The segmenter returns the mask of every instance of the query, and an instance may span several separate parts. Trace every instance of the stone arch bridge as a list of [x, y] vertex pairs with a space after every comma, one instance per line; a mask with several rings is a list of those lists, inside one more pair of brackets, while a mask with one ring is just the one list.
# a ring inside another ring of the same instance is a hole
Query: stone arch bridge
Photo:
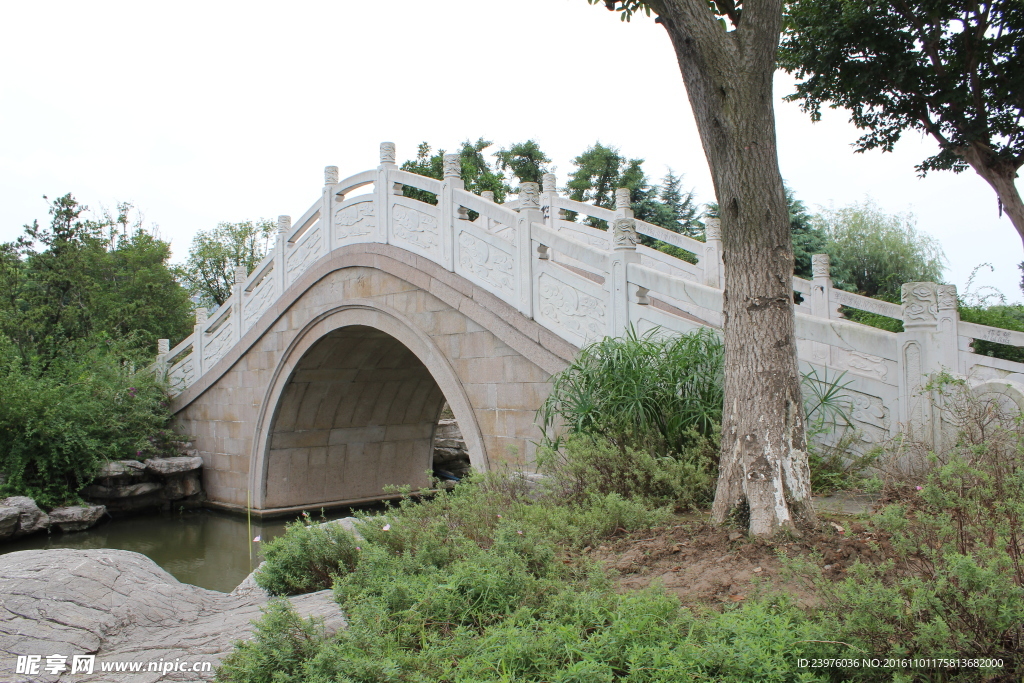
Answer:
[[[252, 273], [236, 272], [233, 296], [210, 316], [199, 308], [194, 333], [172, 349], [162, 340], [157, 365], [171, 383], [178, 429], [191, 436], [204, 461], [204, 485], [211, 504], [266, 514], [376, 500], [387, 485], [426, 485], [435, 426], [446, 401], [462, 429], [473, 466], [484, 471], [502, 463], [528, 467], [540, 432], [534, 423], [551, 375], [566, 367], [582, 344], [635, 327], [641, 332], [660, 327], [666, 334], [721, 324], [722, 283], [721, 232], [712, 221], [704, 243], [635, 219], [628, 208], [628, 192], [620, 191], [615, 211], [577, 202], [560, 195], [549, 173], [542, 186], [522, 182], [517, 200], [503, 204], [465, 191], [457, 155], [446, 155], [442, 181], [399, 170], [393, 144], [382, 143], [379, 167], [339, 180], [336, 167], [327, 167], [321, 197], [296, 221], [280, 216], [276, 246]], [[945, 366], [995, 390], [1018, 389], [1024, 366], [971, 353], [974, 337], [1024, 347], [1024, 334], [963, 323], [957, 318], [954, 288], [930, 283], [905, 284], [902, 307], [832, 289], [826, 256], [815, 256], [813, 281], [794, 278], [798, 344], [802, 365], [833, 377], [843, 371], [859, 435], [865, 445], [887, 438], [903, 426], [927, 437], [933, 406], [921, 390], [930, 374]], [[859, 308], [903, 320], [905, 332], [896, 334], [842, 320], [839, 306]], [[695, 253], [696, 265], [638, 244], [640, 234]], [[609, 230], [600, 230], [564, 218], [567, 210], [607, 222]], [[406, 185], [431, 194], [436, 205], [403, 196]]]

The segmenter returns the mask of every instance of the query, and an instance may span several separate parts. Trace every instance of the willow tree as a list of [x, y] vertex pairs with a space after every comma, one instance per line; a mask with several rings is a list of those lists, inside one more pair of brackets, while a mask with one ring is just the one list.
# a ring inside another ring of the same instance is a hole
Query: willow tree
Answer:
[[778, 166], [772, 85], [782, 24], [782, 0], [658, 0], [602, 0], [608, 9], [620, 11], [624, 20], [639, 12], [654, 13], [671, 40], [707, 158], [720, 211], [725, 267], [724, 309], [725, 381], [720, 472], [711, 518], [718, 524], [733, 519], [749, 520], [749, 532], [763, 537], [785, 529], [812, 525], [817, 521], [811, 504], [804, 420], [795, 342], [792, 296], [793, 254], [785, 192]]

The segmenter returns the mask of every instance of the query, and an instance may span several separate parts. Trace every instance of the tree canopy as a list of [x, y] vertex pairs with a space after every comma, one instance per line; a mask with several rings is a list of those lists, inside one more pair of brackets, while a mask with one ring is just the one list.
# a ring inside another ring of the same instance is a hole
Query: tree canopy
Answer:
[[177, 276], [199, 305], [212, 309], [224, 304], [231, 295], [233, 290], [235, 267], [244, 266], [247, 273], [251, 273], [267, 254], [276, 228], [275, 223], [267, 219], [234, 223], [221, 222], [211, 230], [198, 232], [193, 239], [186, 263], [177, 269]]
[[1017, 0], [984, 0], [973, 4], [941, 0], [793, 0], [787, 5], [788, 27], [779, 51], [779, 65], [799, 79], [796, 92], [787, 99], [800, 101], [802, 108], [818, 121], [823, 106], [848, 108], [853, 124], [866, 131], [856, 142], [857, 151], [877, 149], [889, 152], [907, 129], [928, 133], [939, 143], [939, 152], [916, 166], [922, 175], [932, 170], [964, 171], [969, 165], [993, 187], [1001, 205], [1024, 240], [1024, 205], [1014, 182], [1019, 168], [1024, 164], [1024, 64], [1020, 61], [1024, 41], [1024, 4]]

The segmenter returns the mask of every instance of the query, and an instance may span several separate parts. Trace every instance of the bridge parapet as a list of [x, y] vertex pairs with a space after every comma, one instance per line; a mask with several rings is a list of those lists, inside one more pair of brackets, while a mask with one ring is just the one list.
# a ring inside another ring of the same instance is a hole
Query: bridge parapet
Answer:
[[[420, 176], [397, 168], [394, 144], [382, 142], [378, 167], [340, 179], [337, 167], [327, 166], [321, 196], [294, 222], [287, 216], [279, 216], [275, 247], [251, 273], [237, 272], [232, 296], [211, 315], [199, 308], [193, 333], [171, 350], [161, 346], [158, 361], [176, 394], [218, 368], [218, 363], [313, 265], [337, 249], [360, 243], [385, 243], [432, 262], [483, 289], [577, 348], [607, 335], [619, 336], [631, 325], [642, 333], [655, 328], [678, 333], [705, 326], [721, 328], [723, 281], [721, 230], [716, 220], [708, 220], [705, 242], [636, 219], [629, 208], [628, 193], [619, 193], [615, 210], [577, 202], [558, 193], [555, 175], [545, 174], [542, 184], [521, 182], [517, 199], [501, 204], [465, 190], [457, 155], [446, 156], [442, 180]], [[875, 300], [833, 288], [827, 255], [815, 255], [812, 280], [793, 277], [798, 352], [803, 366], [845, 373], [855, 421], [867, 446], [895, 434], [901, 424], [915, 429], [924, 437], [930, 413], [920, 398], [929, 377], [942, 368], [983, 381], [1024, 382], [1024, 365], [972, 353], [973, 338], [1024, 347], [1024, 334], [961, 322], [957, 313], [955, 287], [930, 283], [904, 284], [902, 305]], [[843, 305], [904, 321], [904, 332], [893, 333], [842, 319]], [[693, 253], [695, 264], [639, 243], [642, 235]], [[607, 231], [566, 219], [567, 211], [606, 222]], [[404, 195], [407, 186], [435, 203]]]

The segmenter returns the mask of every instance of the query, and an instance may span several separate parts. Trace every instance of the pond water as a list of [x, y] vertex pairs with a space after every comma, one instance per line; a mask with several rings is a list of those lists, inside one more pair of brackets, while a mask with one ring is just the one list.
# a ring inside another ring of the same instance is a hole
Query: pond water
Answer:
[[[85, 549], [108, 548], [133, 551], [146, 555], [180, 581], [213, 590], [231, 592], [262, 560], [260, 553], [261, 543], [251, 543], [253, 537], [260, 536], [262, 542], [281, 535], [291, 518], [279, 518], [263, 521], [253, 518], [250, 531], [246, 517], [209, 510], [196, 510], [177, 513], [144, 515], [108, 520], [86, 531], [67, 533], [42, 533], [0, 545], [0, 554], [23, 550], [61, 548]], [[326, 513], [327, 520], [352, 515], [352, 509], [344, 508]]]

